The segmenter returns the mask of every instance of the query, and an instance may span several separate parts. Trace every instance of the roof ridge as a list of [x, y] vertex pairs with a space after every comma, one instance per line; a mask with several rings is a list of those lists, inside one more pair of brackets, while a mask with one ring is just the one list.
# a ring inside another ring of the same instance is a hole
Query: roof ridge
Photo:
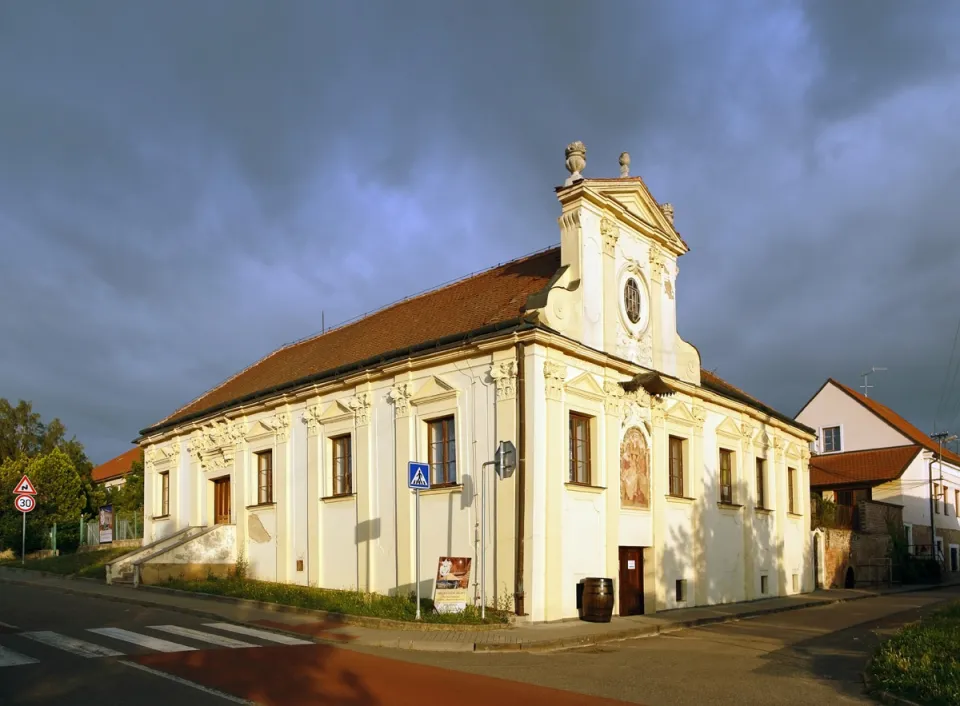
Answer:
[[341, 331], [402, 304], [445, 290], [502, 268], [524, 262], [559, 249], [560, 245], [554, 244], [512, 259], [443, 283], [431, 289], [427, 289], [372, 310], [320, 332], [284, 344], [258, 359], [180, 406], [173, 412], [154, 424], [154, 428], [180, 416], [187, 409], [202, 399], [219, 390], [238, 378], [276, 355], [320, 338], [334, 332]]
[[861, 453], [871, 453], [880, 451], [899, 450], [909, 448], [923, 448], [922, 444], [915, 443], [901, 444], [893, 446], [879, 447], [871, 447], [871, 448], [837, 452], [821, 453], [811, 455], [811, 459], [828, 458], [832, 458]]

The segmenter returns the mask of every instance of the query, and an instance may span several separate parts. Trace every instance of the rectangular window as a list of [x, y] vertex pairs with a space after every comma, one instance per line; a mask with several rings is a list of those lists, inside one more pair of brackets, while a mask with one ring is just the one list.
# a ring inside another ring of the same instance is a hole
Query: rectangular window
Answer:
[[935, 513], [940, 515], [940, 489], [939, 484], [933, 484], [934, 503]]
[[720, 503], [733, 504], [732, 461], [732, 451], [725, 449], [720, 449], [719, 453], [720, 467]]
[[913, 534], [913, 529], [912, 525], [908, 524], [904, 524], [905, 539], [908, 549], [908, 554], [914, 554], [915, 549], [914, 545]]
[[760, 591], [762, 595], [766, 595], [768, 591], [768, 576], [762, 575], [760, 578]]
[[273, 480], [272, 457], [272, 450], [267, 450], [256, 454], [257, 458], [258, 478], [258, 493], [257, 500], [258, 504], [269, 504], [273, 502]]
[[428, 459], [431, 475], [431, 487], [453, 485], [457, 483], [456, 466], [456, 446], [454, 416], [449, 416], [428, 422]]
[[792, 576], [792, 585], [794, 593], [799, 592], [800, 588], [799, 574], [794, 573]]
[[837, 452], [841, 451], [841, 444], [840, 427], [838, 426], [823, 428], [823, 450], [825, 453], [830, 452]]
[[569, 482], [587, 485], [591, 484], [590, 439], [590, 418], [576, 413], [570, 413], [569, 422]]
[[955, 501], [954, 505], [955, 511], [955, 516], [960, 517], [960, 490], [955, 490]]
[[686, 580], [682, 579], [676, 581], [675, 590], [675, 598], [678, 603], [686, 601]]
[[346, 435], [331, 438], [332, 454], [332, 492], [334, 496], [352, 494], [352, 456], [351, 435]]
[[795, 469], [788, 467], [787, 471], [788, 501], [788, 511], [792, 513], [796, 513], [795, 496]]
[[169, 491], [170, 487], [169, 480], [169, 472], [163, 472], [159, 474], [160, 478], [160, 516], [165, 516], [169, 515]]
[[669, 495], [677, 497], [684, 497], [684, 492], [683, 443], [683, 439], [677, 437], [669, 436]]
[[757, 507], [762, 508], [766, 508], [765, 479], [765, 474], [766, 470], [765, 465], [765, 459], [757, 458], [756, 461], [756, 481], [757, 503]]

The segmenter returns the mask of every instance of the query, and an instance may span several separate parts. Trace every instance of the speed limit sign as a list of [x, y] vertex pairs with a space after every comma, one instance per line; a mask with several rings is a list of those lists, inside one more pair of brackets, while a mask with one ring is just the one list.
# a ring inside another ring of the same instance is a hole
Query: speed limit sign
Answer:
[[18, 495], [15, 500], [15, 508], [23, 513], [27, 513], [33, 510], [36, 506], [35, 499], [30, 495]]

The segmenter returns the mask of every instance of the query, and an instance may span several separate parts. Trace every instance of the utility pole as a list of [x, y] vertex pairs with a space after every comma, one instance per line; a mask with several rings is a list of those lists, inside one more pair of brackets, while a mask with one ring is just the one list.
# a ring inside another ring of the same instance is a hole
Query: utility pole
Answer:
[[[936, 561], [936, 545], [934, 504], [935, 493], [933, 481], [933, 460], [930, 461], [929, 468], [930, 502], [931, 552], [931, 556]], [[943, 431], [932, 434], [931, 438], [937, 440], [939, 449], [937, 459], [939, 466], [939, 478], [942, 484], [942, 448], [945, 440], [949, 442], [957, 438], [956, 436], [950, 436], [948, 432]]]
[[889, 370], [884, 367], [878, 367], [874, 366], [868, 371], [861, 373], [861, 376], [864, 380], [864, 384], [860, 386], [864, 391], [864, 396], [869, 398], [869, 389], [874, 386], [868, 384], [868, 376], [875, 372]]

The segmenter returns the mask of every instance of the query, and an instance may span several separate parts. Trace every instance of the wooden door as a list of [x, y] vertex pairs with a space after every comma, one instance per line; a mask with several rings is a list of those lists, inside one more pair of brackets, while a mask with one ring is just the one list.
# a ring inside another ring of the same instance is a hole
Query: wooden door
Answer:
[[643, 614], [644, 610], [643, 602], [643, 561], [642, 548], [636, 547], [619, 547], [620, 566], [619, 573], [619, 597], [620, 615], [625, 616]]
[[214, 515], [216, 524], [231, 524], [231, 488], [230, 477], [214, 479]]

